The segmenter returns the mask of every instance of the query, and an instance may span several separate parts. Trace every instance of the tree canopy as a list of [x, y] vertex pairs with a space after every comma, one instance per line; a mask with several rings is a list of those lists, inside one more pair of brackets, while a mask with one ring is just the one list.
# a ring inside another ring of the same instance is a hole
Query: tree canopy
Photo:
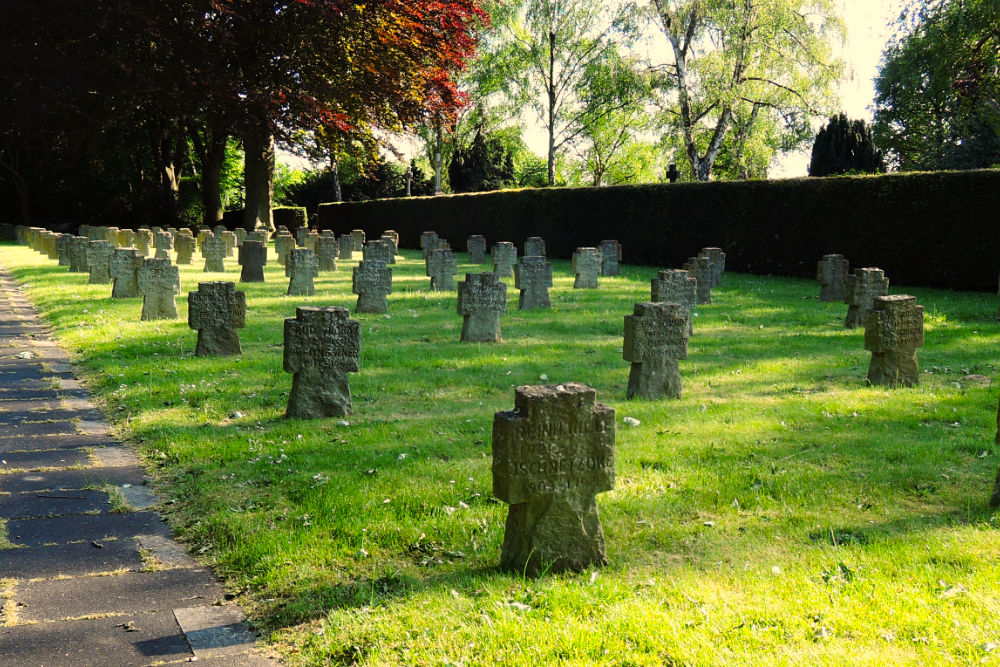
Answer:
[[810, 176], [825, 176], [850, 173], [879, 173], [885, 171], [885, 165], [879, 150], [876, 148], [871, 128], [867, 126], [863, 120], [849, 120], [844, 113], [830, 118], [828, 123], [819, 131], [813, 144], [808, 172]]

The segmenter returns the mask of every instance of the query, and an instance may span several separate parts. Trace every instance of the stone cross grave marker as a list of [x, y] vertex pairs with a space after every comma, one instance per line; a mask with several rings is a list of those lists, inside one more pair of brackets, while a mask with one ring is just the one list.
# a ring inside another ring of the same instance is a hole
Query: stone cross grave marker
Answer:
[[245, 232], [245, 236], [244, 241], [249, 240], [258, 241], [266, 246], [269, 241], [267, 231], [262, 229], [258, 229], [253, 231]]
[[362, 251], [365, 243], [366, 237], [365, 232], [360, 229], [355, 229], [351, 231], [351, 236], [354, 242], [354, 251]]
[[304, 248], [305, 247], [315, 253], [317, 248], [317, 244], [319, 236], [318, 232], [314, 230], [310, 230], [306, 235]]
[[317, 241], [318, 271], [336, 271], [337, 267], [336, 261], [339, 254], [339, 245], [334, 235], [328, 234], [324, 232]]
[[347, 373], [359, 371], [360, 347], [360, 322], [350, 319], [348, 310], [341, 307], [297, 307], [296, 318], [285, 319], [283, 369], [294, 376], [286, 412], [287, 417], [301, 419], [340, 417], [351, 413], [351, 397]]
[[338, 237], [339, 251], [339, 259], [345, 261], [349, 261], [353, 260], [354, 246], [354, 239], [348, 234], [343, 234]]
[[617, 240], [601, 240], [600, 249], [602, 260], [600, 276], [616, 276], [620, 275], [620, 263], [622, 256], [621, 246]]
[[362, 256], [364, 260], [373, 260], [380, 261], [386, 264], [391, 264], [392, 256], [392, 250], [390, 244], [380, 239], [379, 239], [366, 242], [363, 247], [362, 252]]
[[711, 290], [713, 283], [711, 259], [707, 257], [690, 257], [683, 265], [683, 270], [686, 270], [697, 282], [696, 286], [697, 304], [707, 304], [712, 302], [711, 294]]
[[88, 284], [106, 284], [111, 283], [110, 264], [112, 249], [109, 243], [103, 240], [93, 240], [88, 243], [87, 257], [87, 261], [90, 273]]
[[119, 227], [106, 227], [106, 239], [113, 250], [118, 247], [118, 237]]
[[385, 313], [387, 309], [387, 295], [392, 292], [392, 269], [383, 262], [375, 260], [363, 260], [352, 270], [352, 293], [359, 295], [354, 312], [375, 313]]
[[191, 265], [193, 260], [193, 254], [196, 248], [197, 243], [194, 237], [190, 235], [179, 234], [175, 240], [176, 260], [176, 265]]
[[230, 231], [226, 230], [221, 233], [222, 234], [216, 235], [221, 237], [225, 244], [226, 252], [225, 257], [229, 258], [233, 257], [237, 246], [237, 239], [235, 234]]
[[274, 245], [279, 266], [286, 266], [288, 255], [295, 246], [295, 239], [290, 233], [282, 232], [278, 232], [274, 238]]
[[306, 238], [310, 231], [308, 227], [299, 227], [296, 231], [296, 242], [299, 247], [306, 247]]
[[389, 264], [396, 264], [396, 257], [398, 249], [398, 235], [394, 236], [384, 234], [379, 240], [384, 243], [389, 247]]
[[460, 340], [464, 342], [502, 342], [499, 316], [506, 312], [506, 284], [499, 281], [494, 273], [484, 272], [472, 274], [467, 273], [464, 281], [458, 282], [457, 312], [463, 316], [463, 323]]
[[845, 320], [845, 328], [852, 329], [866, 324], [866, 313], [872, 306], [876, 297], [888, 295], [889, 280], [879, 268], [866, 267], [855, 269], [854, 273], [847, 276], [844, 301], [849, 306]]
[[480, 235], [473, 235], [468, 237], [467, 242], [467, 250], [470, 256], [469, 261], [473, 264], [485, 264], [486, 241], [484, 236]]
[[106, 240], [106, 227], [102, 226], [96, 226], [92, 225], [87, 227], [87, 233], [88, 239], [93, 240]]
[[530, 255], [522, 257], [521, 261], [514, 266], [515, 280], [515, 287], [520, 290], [518, 305], [518, 310], [547, 309], [551, 307], [548, 290], [553, 284], [553, 277], [552, 264], [544, 256]]
[[420, 236], [420, 247], [422, 251], [422, 257], [425, 261], [431, 251], [438, 249], [439, 238], [437, 233], [433, 231], [423, 231]]
[[391, 237], [393, 241], [394, 247], [398, 248], [399, 242], [399, 235], [397, 231], [392, 229], [383, 231], [381, 237]]
[[138, 277], [139, 291], [144, 300], [141, 316], [142, 321], [161, 319], [178, 319], [175, 297], [180, 291], [179, 269], [166, 258], [146, 259], [140, 268]]
[[140, 229], [135, 231], [134, 245], [141, 256], [146, 257], [149, 255], [149, 251], [153, 241], [153, 237], [152, 232], [148, 229]]
[[572, 257], [572, 263], [575, 276], [574, 289], [592, 289], [597, 288], [603, 262], [600, 249], [592, 247], [578, 247]]
[[197, 246], [200, 253], [204, 242], [207, 237], [214, 234], [209, 228], [204, 226], [199, 228], [198, 233], [196, 234]]
[[724, 272], [726, 255], [720, 248], [714, 247], [707, 247], [700, 250], [698, 257], [709, 258], [711, 269], [711, 278], [712, 282], [711, 287], [715, 287], [721, 284], [721, 277]]
[[58, 263], [61, 266], [70, 266], [69, 248], [70, 240], [74, 237], [70, 234], [59, 234], [56, 239], [56, 244]]
[[241, 227], [237, 227], [233, 230], [236, 240], [236, 244], [237, 248], [243, 244], [247, 237], [247, 230]]
[[51, 231], [46, 233], [45, 251], [49, 259], [59, 261], [58, 242], [59, 234]]
[[840, 254], [825, 254], [817, 264], [817, 280], [820, 285], [820, 302], [834, 302], [843, 301], [845, 297], [845, 288], [849, 271], [849, 261]]
[[430, 277], [430, 288], [434, 291], [455, 291], [456, 287], [454, 276], [457, 272], [457, 260], [453, 252], [449, 249], [439, 249], [431, 252], [427, 260], [427, 272]]
[[154, 239], [154, 247], [155, 251], [154, 258], [159, 259], [170, 259], [170, 253], [173, 249], [173, 238], [168, 232], [160, 231], [155, 234]]
[[144, 261], [135, 248], [128, 247], [114, 249], [110, 262], [110, 273], [113, 280], [112, 298], [134, 298], [139, 296], [138, 279], [138, 272]]
[[517, 248], [512, 242], [498, 242], [492, 247], [491, 254], [493, 266], [493, 272], [498, 278], [514, 276], [513, 267], [517, 262]]
[[530, 237], [526, 239], [524, 249], [524, 256], [540, 256], [544, 257], [546, 254], [546, 248], [544, 239], [540, 237]]
[[681, 304], [644, 302], [635, 304], [633, 314], [625, 316], [623, 358], [631, 363], [627, 392], [627, 398], [659, 399], [663, 397], [681, 398], [681, 380], [678, 361], [687, 357], [689, 330], [689, 314]]
[[118, 247], [134, 247], [133, 241], [134, 239], [134, 234], [133, 230], [127, 229], [119, 229], [117, 236]]
[[919, 373], [916, 348], [924, 346], [924, 329], [923, 325], [924, 307], [917, 304], [916, 297], [903, 294], [874, 297], [874, 304], [866, 313], [865, 346], [872, 354], [867, 380], [870, 384], [890, 387], [903, 386], [915, 386], [919, 384]]
[[69, 271], [76, 273], [89, 273], [89, 267], [87, 257], [89, 239], [84, 236], [74, 236], [69, 240], [68, 253], [70, 261], [70, 266]]
[[224, 260], [227, 252], [226, 244], [223, 238], [217, 235], [211, 234], [206, 237], [202, 247], [202, 254], [205, 260], [203, 272], [225, 272]]
[[223, 232], [227, 231], [227, 227], [222, 224], [216, 224], [212, 229], [212, 233], [216, 236], [220, 236]]
[[267, 248], [263, 241], [249, 239], [248, 237], [239, 248], [238, 262], [241, 266], [241, 273], [240, 282], [265, 282], [264, 275], [264, 268], [267, 258]]
[[492, 434], [494, 496], [509, 504], [500, 561], [501, 569], [535, 577], [544, 572], [581, 571], [589, 567], [606, 565], [605, 540], [596, 502], [596, 494], [614, 489], [615, 479], [615, 413], [613, 408], [597, 402], [595, 390], [579, 382], [551, 386], [520, 386], [515, 391], [515, 410], [495, 413]]
[[315, 253], [307, 248], [293, 248], [288, 256], [285, 270], [286, 276], [290, 278], [287, 292], [287, 296], [310, 296], [314, 294], [314, 280], [318, 273], [318, 263]]
[[658, 272], [657, 277], [651, 280], [651, 302], [675, 303], [680, 304], [687, 314], [689, 325], [689, 334], [693, 333], [693, 314], [697, 304], [697, 279], [691, 276], [687, 270], [663, 270]]
[[233, 282], [213, 281], [198, 283], [198, 291], [188, 292], [188, 321], [189, 327], [198, 331], [196, 348], [195, 352], [196, 356], [228, 356], [241, 354], [241, 346], [238, 329], [245, 327], [246, 304], [245, 292], [236, 290]]

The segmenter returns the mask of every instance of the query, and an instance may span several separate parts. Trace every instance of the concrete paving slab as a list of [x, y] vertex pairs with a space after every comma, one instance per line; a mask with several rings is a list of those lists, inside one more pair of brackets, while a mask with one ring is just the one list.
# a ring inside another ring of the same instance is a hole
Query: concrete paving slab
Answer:
[[117, 488], [130, 508], [134, 511], [145, 510], [158, 504], [160, 501], [159, 497], [147, 486], [126, 484]]
[[93, 449], [93, 458], [96, 465], [107, 468], [126, 466], [134, 466], [140, 464], [139, 458], [131, 449], [124, 446], [107, 446]]
[[142, 534], [157, 534], [168, 536], [170, 531], [154, 512], [136, 512], [123, 514], [103, 515], [88, 515], [34, 519], [15, 519], [7, 522], [8, 540], [14, 544], [28, 546], [37, 546], [84, 541], [102, 541], [107, 538], [130, 538]]
[[0, 474], [10, 470], [20, 469], [29, 470], [40, 468], [63, 468], [88, 464], [89, 458], [88, 452], [81, 448], [76, 449], [38, 450], [26, 452], [0, 452]]
[[0, 372], [0, 400], [56, 400], [60, 398], [60, 392], [53, 389], [51, 383], [47, 383], [43, 388], [20, 388], [7, 386], [3, 374]]
[[197, 562], [188, 554], [183, 545], [172, 539], [159, 535], [140, 535], [135, 538], [139, 545], [143, 549], [163, 565], [171, 567], [186, 567], [191, 568], [198, 567]]
[[99, 512], [109, 513], [111, 509], [106, 493], [95, 490], [74, 490], [70, 491], [47, 491], [13, 494], [6, 496], [0, 496], [0, 517], [7, 519], [21, 519], [35, 517], [48, 517], [78, 515]]
[[224, 591], [207, 570], [181, 568], [155, 572], [129, 572], [108, 576], [96, 576], [17, 583], [14, 594], [19, 622], [32, 621], [50, 621], [98, 614], [148, 612], [167, 610], [195, 604], [209, 605], [224, 597]]
[[54, 390], [51, 398], [21, 399], [8, 399], [0, 392], [0, 413], [4, 413], [27, 414], [42, 411], [47, 411], [61, 408], [63, 401]]
[[73, 577], [124, 570], [138, 571], [144, 567], [136, 541], [131, 539], [105, 541], [99, 549], [89, 542], [46, 547], [28, 547], [0, 550], [0, 578], [31, 579], [65, 576]]
[[151, 614], [134, 614], [109, 618], [5, 627], [0, 627], [0, 663], [7, 667], [63, 667], [73, 665], [94, 665], [123, 667], [189, 659], [194, 657], [170, 610]]
[[13, 436], [8, 433], [0, 434], [0, 452], [15, 451], [30, 451], [60, 449], [71, 449], [81, 447], [90, 447], [97, 448], [118, 445], [111, 438], [107, 437], [80, 434], [37, 436]]
[[118, 486], [125, 484], [142, 485], [149, 477], [140, 466], [105, 468], [100, 467], [66, 470], [41, 471], [0, 475], [0, 492], [17, 493], [58, 489], [72, 490], [107, 484]]
[[198, 606], [174, 609], [174, 615], [196, 657], [200, 660], [211, 657], [230, 656], [241, 654], [253, 648], [255, 637], [247, 625], [243, 611], [237, 605]]
[[110, 427], [106, 422], [98, 420], [81, 420], [76, 423], [76, 432], [88, 435], [101, 435], [110, 437]]
[[76, 423], [69, 421], [38, 421], [36, 422], [26, 422], [18, 424], [10, 424], [8, 428], [4, 426], [3, 431], [12, 436], [38, 436], [64, 434], [77, 434]]

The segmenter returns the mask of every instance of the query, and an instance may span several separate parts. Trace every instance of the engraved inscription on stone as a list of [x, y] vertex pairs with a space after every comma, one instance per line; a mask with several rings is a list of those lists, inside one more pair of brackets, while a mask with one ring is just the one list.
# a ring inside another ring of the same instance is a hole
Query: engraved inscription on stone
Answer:
[[236, 290], [233, 282], [216, 281], [199, 283], [198, 291], [188, 293], [188, 321], [189, 327], [198, 331], [197, 343], [195, 352], [196, 356], [225, 356], [241, 354], [241, 345], [237, 329], [245, 327], [246, 298], [244, 292]]
[[678, 361], [686, 358], [689, 332], [688, 311], [678, 303], [643, 302], [635, 304], [633, 314], [625, 316], [623, 358], [631, 363], [627, 394], [627, 398], [658, 399], [662, 397], [681, 398], [681, 380]]
[[596, 390], [577, 382], [553, 386], [520, 386], [515, 391], [515, 410], [495, 413], [493, 427], [493, 492], [497, 498], [510, 504], [499, 566], [505, 570], [532, 576], [547, 572], [575, 571], [606, 564], [604, 537], [595, 498], [596, 494], [613, 489], [615, 478], [615, 414], [613, 408], [596, 402]]
[[336, 239], [332, 234], [328, 234], [324, 232], [317, 240], [318, 271], [335, 271], [337, 267], [336, 261], [339, 255], [339, 245]]
[[111, 258], [110, 271], [113, 281], [112, 298], [134, 298], [139, 296], [138, 279], [138, 271], [145, 259], [140, 256], [135, 248], [128, 247], [115, 249]]
[[517, 262], [517, 248], [512, 242], [498, 242], [492, 248], [491, 252], [494, 274], [499, 278], [506, 277], [510, 277], [514, 275], [513, 267]]
[[469, 261], [473, 264], [481, 264], [485, 263], [486, 242], [484, 235], [473, 235], [467, 238], [467, 250], [470, 256]]
[[820, 301], [825, 302], [836, 302], [843, 301], [845, 297], [845, 290], [849, 268], [849, 262], [841, 254], [825, 254], [817, 264], [817, 280], [820, 285]]
[[362, 256], [364, 260], [371, 260], [380, 261], [386, 264], [391, 264], [392, 256], [392, 247], [385, 241], [379, 239], [366, 242], [362, 249]]
[[202, 254], [205, 260], [204, 272], [225, 272], [224, 260], [227, 252], [226, 243], [222, 237], [214, 234], [211, 234], [206, 236], [202, 246]]
[[601, 276], [616, 276], [620, 275], [620, 263], [622, 256], [621, 246], [617, 240], [602, 240], [600, 247], [602, 261], [600, 273]]
[[893, 387], [900, 386], [916, 386], [919, 382], [919, 370], [917, 360], [917, 348], [924, 346], [923, 306], [918, 305], [915, 297], [903, 294], [875, 297], [873, 304], [866, 314], [865, 348], [873, 353], [867, 378], [869, 384]]
[[439, 248], [439, 240], [437, 232], [432, 231], [423, 231], [420, 236], [420, 247], [422, 251], [422, 258], [426, 260], [430, 252], [431, 252]]
[[580, 247], [573, 253], [572, 262], [575, 276], [574, 289], [593, 289], [597, 288], [603, 262], [601, 251], [593, 247]]
[[318, 274], [318, 263], [315, 253], [307, 248], [293, 248], [287, 257], [285, 273], [290, 278], [287, 292], [288, 296], [310, 296], [314, 294], [314, 279]]
[[520, 291], [518, 305], [518, 310], [546, 309], [551, 308], [548, 290], [553, 284], [552, 264], [542, 256], [532, 255], [523, 257], [520, 262], [514, 266], [515, 280], [515, 287]]
[[872, 306], [876, 297], [888, 295], [889, 280], [881, 269], [868, 267], [855, 269], [854, 273], [847, 277], [844, 300], [848, 307], [845, 323], [845, 327], [850, 329], [866, 325], [867, 312]]
[[725, 269], [726, 254], [720, 248], [714, 247], [705, 247], [700, 251], [698, 257], [708, 258], [711, 266], [711, 287], [715, 287], [721, 284], [721, 278]]
[[287, 417], [305, 419], [344, 416], [351, 413], [351, 397], [347, 372], [358, 372], [360, 356], [360, 322], [350, 319], [347, 309], [340, 307], [298, 307], [296, 318], [285, 319], [283, 369], [294, 376], [286, 413]]
[[546, 256], [546, 247], [544, 239], [540, 237], [530, 237], [525, 241], [524, 252], [524, 256]]
[[355, 312], [385, 313], [387, 309], [387, 295], [391, 293], [392, 279], [392, 269], [383, 262], [375, 260], [362, 260], [352, 271], [352, 292], [358, 295]]
[[161, 231], [155, 233], [153, 242], [154, 242], [155, 255], [153, 256], [157, 259], [170, 259], [170, 253], [173, 249], [173, 237], [167, 232]]
[[145, 257], [149, 255], [149, 251], [154, 239], [151, 230], [141, 228], [135, 231], [134, 244], [135, 246], [141, 256]]
[[68, 271], [78, 273], [89, 273], [89, 266], [87, 258], [89, 243], [89, 239], [85, 236], [74, 236], [69, 240], [68, 250], [68, 254], [70, 261], [70, 267]]
[[495, 274], [488, 272], [465, 275], [465, 280], [458, 283], [457, 311], [463, 316], [463, 325], [460, 340], [466, 342], [502, 342], [499, 316], [506, 312], [506, 284], [499, 281]]
[[158, 259], [153, 258], [145, 260], [139, 271], [139, 293], [144, 298], [141, 321], [161, 319], [177, 319], [178, 315], [176, 307], [175, 297], [180, 291], [179, 269], [166, 258]]
[[691, 323], [693, 319], [693, 313], [697, 304], [697, 279], [691, 276], [687, 270], [663, 270], [658, 272], [657, 277], [651, 280], [651, 302], [679, 303], [685, 310], [688, 316], [689, 326], [689, 335], [693, 330]]
[[194, 237], [190, 235], [179, 234], [176, 238], [174, 243], [176, 252], [176, 264], [181, 265], [188, 265], [192, 264], [193, 256], [197, 243]]
[[711, 293], [711, 289], [713, 285], [713, 269], [710, 257], [691, 257], [683, 264], [683, 269], [696, 279], [696, 283], [697, 304], [707, 304], [712, 302]]
[[87, 261], [90, 273], [88, 284], [106, 284], [111, 283], [110, 264], [112, 249], [106, 240], [93, 240], [88, 243], [87, 257]]
[[448, 249], [438, 249], [429, 253], [427, 261], [427, 272], [430, 277], [430, 285], [432, 291], [455, 291], [456, 287], [454, 276], [457, 272], [457, 260], [452, 250]]

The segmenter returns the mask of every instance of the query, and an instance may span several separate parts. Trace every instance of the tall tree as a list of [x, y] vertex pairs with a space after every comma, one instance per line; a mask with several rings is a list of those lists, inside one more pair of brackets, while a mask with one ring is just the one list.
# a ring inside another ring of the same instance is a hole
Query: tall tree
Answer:
[[875, 145], [872, 131], [863, 120], [849, 120], [844, 113], [830, 118], [828, 123], [819, 131], [813, 145], [808, 172], [810, 176], [827, 176], [851, 172], [864, 173], [880, 173], [885, 171], [884, 160]]
[[508, 28], [512, 46], [511, 60], [520, 64], [519, 75], [516, 80], [523, 96], [537, 113], [547, 133], [548, 185], [555, 185], [556, 154], [584, 133], [584, 118], [595, 120], [620, 110], [631, 102], [631, 97], [621, 95], [622, 90], [611, 85], [582, 99], [578, 92], [588, 69], [630, 43], [635, 33], [635, 8], [629, 3], [607, 3], [590, 0], [521, 0], [523, 8]]
[[749, 175], [747, 148], [768, 153], [765, 165], [779, 148], [794, 147], [809, 139], [808, 119], [825, 112], [832, 104], [832, 85], [843, 70], [842, 63], [831, 56], [831, 40], [844, 32], [829, 0], [652, 0], [650, 8], [669, 49], [669, 59], [661, 68], [673, 79], [667, 115], [681, 138], [681, 146], [695, 178], [709, 181], [719, 154], [726, 147], [736, 175]]
[[1000, 29], [996, 17], [998, 6], [995, 0], [916, 0], [899, 18], [897, 35], [883, 53], [883, 62], [876, 80], [874, 130], [876, 141], [885, 149], [892, 164], [902, 170], [931, 169], [963, 169], [989, 166], [1000, 161]]

